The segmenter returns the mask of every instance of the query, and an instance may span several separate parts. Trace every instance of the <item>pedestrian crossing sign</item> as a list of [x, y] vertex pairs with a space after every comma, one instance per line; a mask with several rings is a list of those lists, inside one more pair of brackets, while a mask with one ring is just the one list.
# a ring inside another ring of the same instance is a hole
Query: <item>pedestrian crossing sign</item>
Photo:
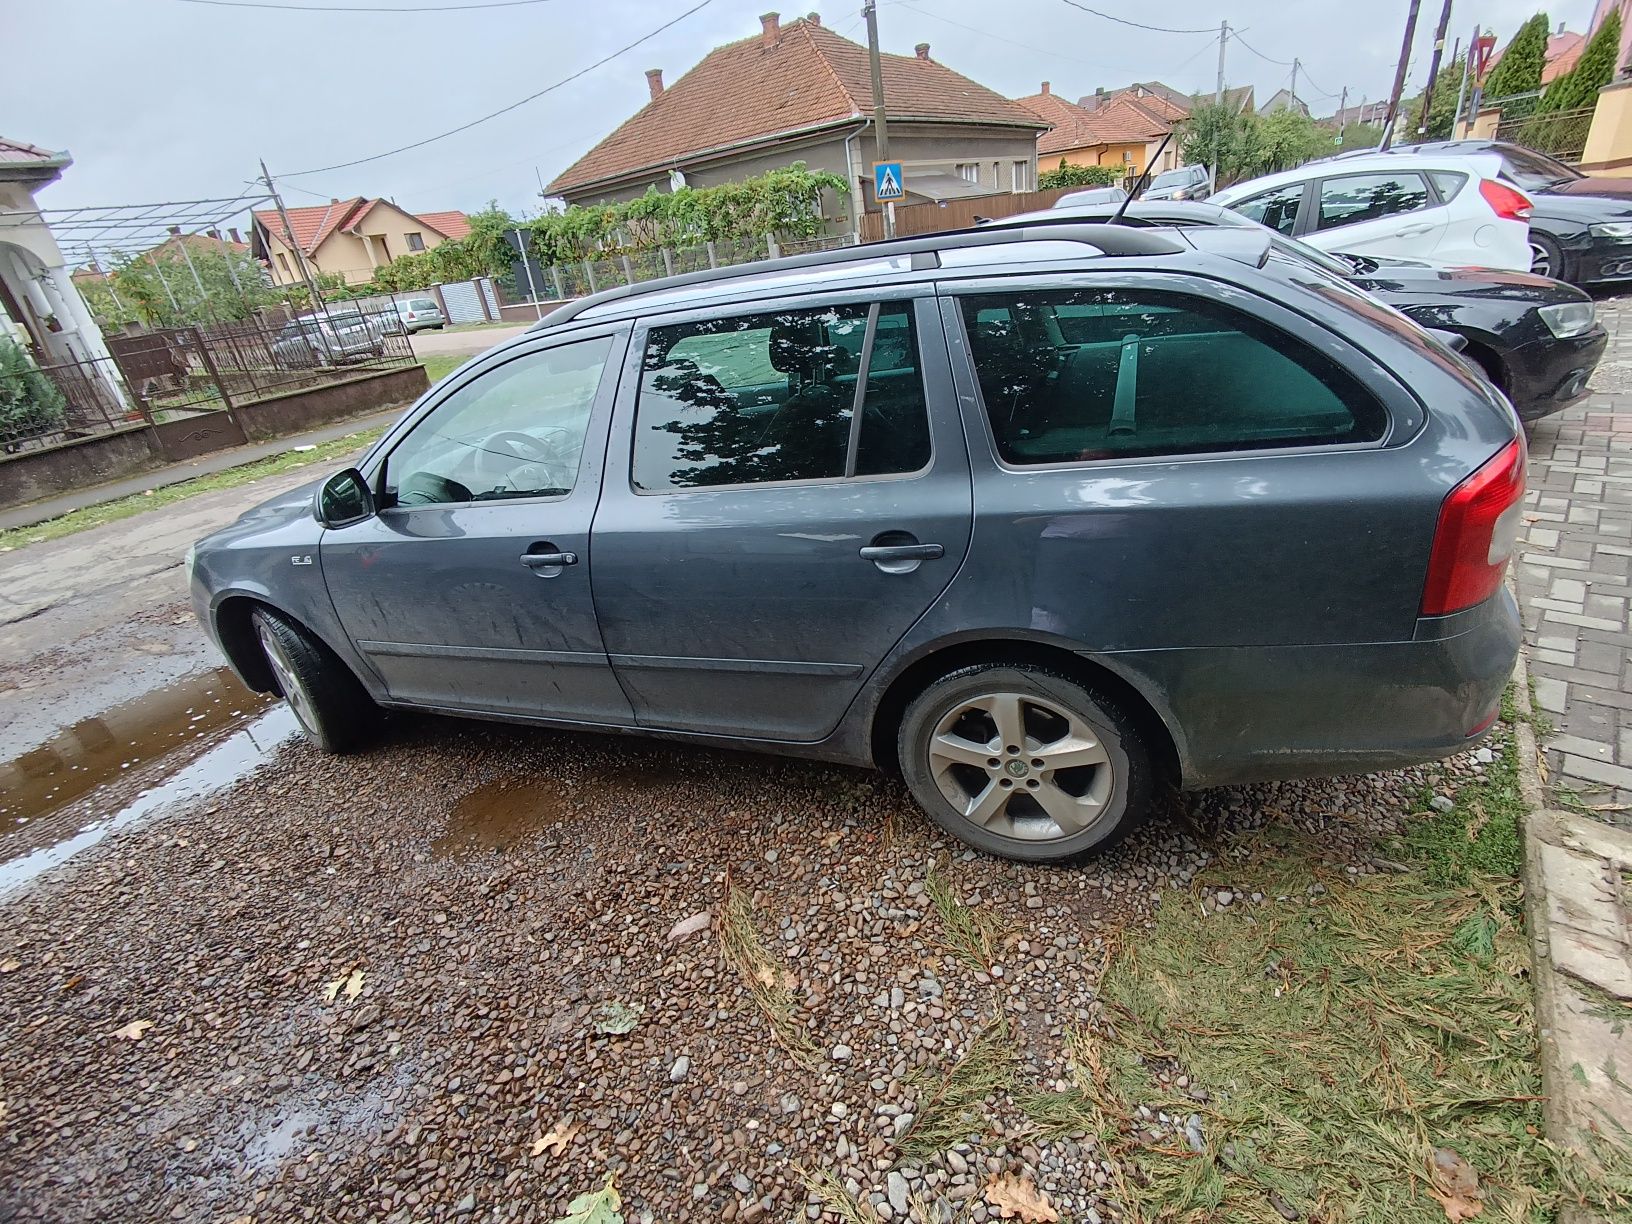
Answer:
[[901, 200], [905, 194], [902, 167], [901, 162], [880, 162], [874, 164], [875, 198], [881, 202]]

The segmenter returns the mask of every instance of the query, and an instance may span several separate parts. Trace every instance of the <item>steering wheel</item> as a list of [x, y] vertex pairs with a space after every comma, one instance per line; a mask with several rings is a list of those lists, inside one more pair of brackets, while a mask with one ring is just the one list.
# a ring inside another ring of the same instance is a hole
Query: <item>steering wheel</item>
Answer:
[[[507, 484], [516, 491], [521, 492], [550, 488], [565, 489], [572, 487], [577, 470], [577, 455], [561, 444], [560, 438], [545, 440], [517, 431], [499, 431], [489, 436], [475, 455], [475, 469], [484, 480], [497, 482], [494, 488]], [[564, 436], [570, 444], [570, 431], [557, 428], [548, 432]]]

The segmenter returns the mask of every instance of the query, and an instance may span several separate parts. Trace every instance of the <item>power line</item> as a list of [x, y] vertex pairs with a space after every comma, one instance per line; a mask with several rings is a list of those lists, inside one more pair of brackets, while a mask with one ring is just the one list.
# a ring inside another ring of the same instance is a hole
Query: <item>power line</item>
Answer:
[[374, 155], [328, 166], [288, 173], [283, 177], [301, 177], [361, 165], [421, 147], [467, 130], [514, 110], [567, 84], [639, 46], [710, 4], [713, 0], [700, 0], [695, 5], [641, 37], [564, 78], [546, 87], [501, 108], [442, 133]]
[[1113, 22], [1150, 31], [1184, 34], [1207, 33], [1216, 33], [1214, 28], [1181, 28], [1165, 27], [1146, 24], [1115, 16], [1087, 6], [1075, 0], [1062, 0], [1069, 6]]
[[926, 16], [932, 19], [996, 41], [1000, 41], [1019, 48], [1097, 69], [1104, 69], [1114, 66], [1104, 62], [1088, 61], [1053, 50], [1033, 46], [947, 18], [911, 3], [906, 3], [909, 10], [920, 16]]
[[262, 9], [308, 12], [371, 13], [458, 12], [525, 6], [552, 2], [552, 0], [481, 0], [475, 3], [464, 4], [404, 6], [311, 5], [272, 3], [261, 0], [178, 0], [181, 2], [216, 7]]
[[1267, 56], [1253, 47], [1242, 38], [1238, 32], [1232, 30], [1229, 35], [1233, 40], [1239, 43], [1249, 52], [1270, 63], [1290, 68], [1293, 61], [1283, 61]]

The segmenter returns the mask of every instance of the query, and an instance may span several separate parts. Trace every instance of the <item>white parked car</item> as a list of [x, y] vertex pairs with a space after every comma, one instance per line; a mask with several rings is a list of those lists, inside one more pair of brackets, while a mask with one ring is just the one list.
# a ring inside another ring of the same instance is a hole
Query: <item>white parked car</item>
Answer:
[[1532, 262], [1527, 233], [1532, 201], [1500, 177], [1501, 158], [1489, 155], [1443, 156], [1390, 153], [1313, 162], [1293, 170], [1233, 185], [1210, 196], [1210, 202], [1230, 208], [1281, 233], [1324, 250], [1422, 260], [1437, 264], [1528, 271]]

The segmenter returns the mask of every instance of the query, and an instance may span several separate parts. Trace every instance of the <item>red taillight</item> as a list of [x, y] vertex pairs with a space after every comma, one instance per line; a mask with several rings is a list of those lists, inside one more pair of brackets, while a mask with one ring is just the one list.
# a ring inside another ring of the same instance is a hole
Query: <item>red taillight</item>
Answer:
[[1496, 180], [1482, 179], [1479, 184], [1480, 194], [1500, 219], [1528, 221], [1532, 213], [1532, 201], [1522, 193]]
[[416, 317], [415, 313], [409, 311], [405, 316], [408, 321], [413, 321]]
[[1440, 508], [1421, 605], [1422, 616], [1444, 615], [1481, 603], [1497, 590], [1517, 541], [1522, 509], [1525, 451], [1521, 440], [1514, 440], [1453, 489]]

